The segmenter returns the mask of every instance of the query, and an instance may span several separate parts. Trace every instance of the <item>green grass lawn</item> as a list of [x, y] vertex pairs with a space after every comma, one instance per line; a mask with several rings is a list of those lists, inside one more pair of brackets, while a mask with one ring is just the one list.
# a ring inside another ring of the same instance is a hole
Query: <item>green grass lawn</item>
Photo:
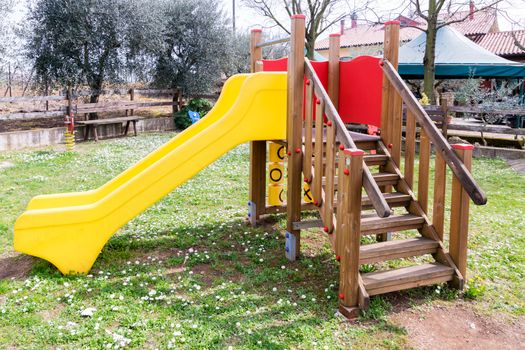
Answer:
[[[485, 207], [471, 206], [469, 253], [469, 276], [473, 279], [465, 294], [459, 294], [445, 286], [430, 287], [373, 298], [370, 311], [356, 322], [349, 323], [336, 316], [338, 268], [327, 243], [318, 231], [306, 231], [303, 259], [292, 263], [284, 258], [283, 216], [271, 216], [263, 226], [253, 229], [246, 224], [249, 156], [247, 144], [233, 150], [121, 229], [108, 243], [88, 276], [64, 277], [46, 261], [29, 259], [33, 266], [27, 277], [0, 279], [0, 348], [47, 349], [155, 348], [220, 349], [364, 349], [381, 348], [398, 349], [409, 348], [407, 331], [389, 319], [400, 301], [407, 308], [464, 299], [478, 311], [488, 315], [504, 314], [511, 319], [525, 315], [525, 176], [519, 175], [500, 160], [475, 159], [473, 173], [490, 199]], [[25, 264], [29, 258], [14, 256], [12, 246], [13, 224], [32, 196], [39, 194], [85, 190], [99, 186], [169, 139], [174, 134], [145, 134], [141, 136], [77, 145], [77, 152], [69, 154], [53, 148], [0, 154], [0, 163], [12, 166], [0, 168], [0, 250], [4, 264]], [[82, 317], [81, 312], [92, 307], [92, 317]]]

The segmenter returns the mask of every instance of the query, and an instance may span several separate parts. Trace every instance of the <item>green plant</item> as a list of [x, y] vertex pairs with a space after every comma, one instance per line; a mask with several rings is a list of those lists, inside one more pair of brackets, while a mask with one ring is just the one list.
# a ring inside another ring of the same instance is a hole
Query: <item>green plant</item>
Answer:
[[465, 289], [463, 296], [467, 299], [476, 299], [483, 296], [485, 294], [486, 288], [480, 276], [475, 276], [474, 278], [470, 280]]
[[188, 111], [194, 111], [200, 114], [201, 118], [205, 116], [213, 106], [212, 103], [205, 99], [199, 98], [194, 98], [196, 99], [191, 99], [189, 103], [178, 112], [174, 114], [174, 119], [175, 127], [180, 130], [184, 130], [192, 124], [191, 120], [188, 115]]
[[362, 318], [367, 319], [380, 320], [385, 318], [386, 314], [391, 310], [392, 306], [389, 302], [385, 299], [379, 296], [376, 296], [370, 299], [369, 309], [362, 312]]

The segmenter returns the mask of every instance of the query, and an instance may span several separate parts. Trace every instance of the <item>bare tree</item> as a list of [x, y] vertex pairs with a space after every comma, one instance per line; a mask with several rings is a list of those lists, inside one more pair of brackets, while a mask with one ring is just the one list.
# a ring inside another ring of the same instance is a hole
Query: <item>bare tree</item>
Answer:
[[[426, 9], [422, 6], [428, 1], [417, 0], [410, 0], [410, 5], [414, 7], [414, 14], [426, 22], [426, 26], [421, 27], [417, 26], [413, 27], [423, 31], [426, 35], [426, 44], [423, 65], [424, 63], [424, 80], [423, 89], [425, 94], [431, 99], [432, 103], [436, 101], [433, 93], [435, 81], [435, 51], [437, 31], [441, 28], [454, 23], [462, 22], [466, 20], [475, 13], [491, 9], [497, 11], [496, 5], [504, 0], [479, 1], [476, 8], [472, 1], [436, 0], [429, 0]], [[460, 12], [468, 6], [472, 9], [466, 12]]]
[[[313, 58], [315, 43], [318, 37], [329, 28], [343, 19], [352, 12], [358, 12], [367, 7], [368, 0], [363, 0], [362, 4], [357, 8], [350, 8], [346, 0], [291, 0], [287, 1], [273, 0], [243, 0], [246, 5], [271, 21], [275, 26], [279, 27], [290, 35], [288, 23], [284, 22], [289, 16], [296, 14], [304, 14], [306, 17], [306, 32], [305, 36], [307, 53], [308, 58]], [[284, 12], [288, 17], [281, 17]]]

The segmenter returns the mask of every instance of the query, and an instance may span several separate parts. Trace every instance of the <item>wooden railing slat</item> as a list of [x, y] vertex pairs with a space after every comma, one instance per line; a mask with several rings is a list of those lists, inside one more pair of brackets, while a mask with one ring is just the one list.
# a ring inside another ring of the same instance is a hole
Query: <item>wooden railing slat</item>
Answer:
[[432, 215], [432, 219], [433, 225], [441, 241], [443, 241], [444, 235], [444, 219], [445, 203], [446, 181], [446, 164], [440, 154], [436, 154], [435, 162], [434, 175], [434, 195]]
[[419, 103], [405, 83], [389, 61], [383, 59], [382, 63], [383, 71], [396, 91], [400, 94], [407, 107], [414, 115], [417, 121], [425, 131], [428, 137], [434, 146], [435, 151], [440, 153], [448, 165], [459, 180], [475, 204], [482, 205], [486, 203], [487, 199], [485, 194], [477, 184], [471, 174], [453, 150], [447, 141], [440, 132]]
[[324, 143], [324, 130], [323, 121], [324, 101], [320, 100], [318, 104], [316, 104], [315, 136], [314, 155], [314, 167], [312, 192], [314, 199], [314, 203], [316, 202], [321, 205], [322, 202], [322, 195], [321, 197], [323, 174], [323, 165]]
[[313, 85], [310, 81], [306, 88], [305, 115], [305, 123], [304, 149], [303, 170], [303, 174], [305, 179], [312, 180], [312, 166], [313, 146], [312, 142], [313, 124]]
[[335, 154], [336, 150], [335, 137], [335, 128], [333, 124], [326, 127], [327, 132], [325, 149], [326, 155], [326, 167], [325, 176], [326, 180], [325, 187], [324, 212], [324, 223], [330, 232], [333, 228], [334, 197], [335, 183]]
[[421, 129], [420, 134], [419, 159], [419, 168], [418, 191], [417, 196], [420, 204], [425, 213], [429, 212], [428, 211], [428, 194], [429, 176], [430, 154], [430, 142], [424, 130], [425, 129]]
[[416, 125], [415, 118], [411, 111], [407, 111], [407, 115], [405, 133], [405, 156], [404, 173], [404, 177], [410, 188], [414, 187], [413, 186], [414, 165], [415, 155], [415, 149]]
[[[317, 95], [321, 97], [322, 101], [326, 101], [325, 113], [328, 119], [331, 120], [336, 128], [336, 135], [339, 142], [346, 148], [356, 149], [355, 143], [352, 139], [347, 130], [335, 107], [328, 96], [322, 85], [309, 60], [305, 60], [305, 73], [308, 79], [312, 81], [314, 85], [314, 90]], [[375, 182], [369, 169], [366, 165], [363, 165], [363, 172], [364, 176], [363, 185], [369, 197], [378, 216], [383, 217], [388, 217], [390, 214], [390, 209], [379, 188]]]

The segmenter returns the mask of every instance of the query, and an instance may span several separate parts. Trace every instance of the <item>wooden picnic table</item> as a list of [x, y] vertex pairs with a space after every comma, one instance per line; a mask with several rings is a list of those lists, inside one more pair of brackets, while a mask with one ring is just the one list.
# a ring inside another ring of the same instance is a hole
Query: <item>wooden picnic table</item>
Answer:
[[126, 123], [125, 130], [124, 128], [123, 136], [126, 136], [128, 133], [129, 127], [132, 122], [133, 125], [134, 135], [137, 136], [136, 123], [138, 121], [144, 119], [144, 117], [132, 116], [125, 117], [111, 118], [105, 119], [101, 119], [81, 121], [77, 121], [76, 123], [85, 126], [84, 136], [84, 140], [87, 141], [89, 137], [90, 130], [92, 130], [92, 133], [94, 136], [95, 141], [98, 141], [98, 137], [97, 128], [99, 125], [118, 124]]

